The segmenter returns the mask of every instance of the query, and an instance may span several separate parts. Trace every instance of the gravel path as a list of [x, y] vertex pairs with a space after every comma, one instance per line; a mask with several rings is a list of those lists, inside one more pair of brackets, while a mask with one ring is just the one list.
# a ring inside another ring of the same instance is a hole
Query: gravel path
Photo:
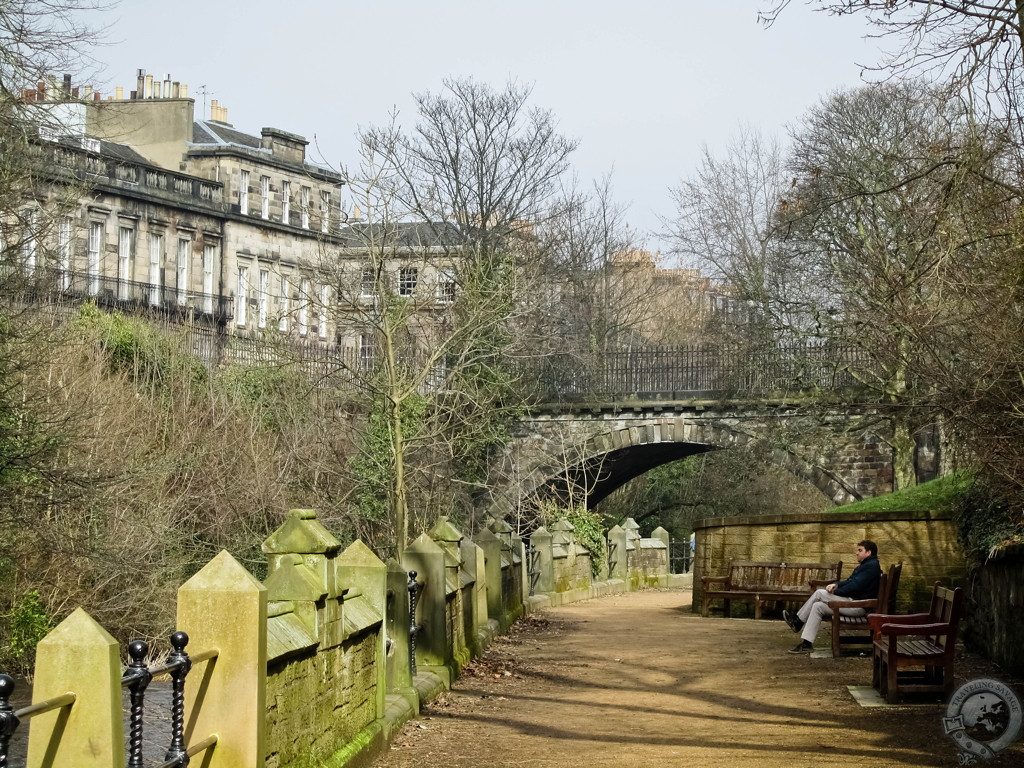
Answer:
[[[408, 724], [374, 768], [525, 766], [533, 768], [691, 766], [798, 768], [805, 766], [953, 766], [958, 762], [954, 743], [942, 733], [943, 705], [928, 703], [866, 710], [855, 703], [845, 686], [871, 683], [868, 658], [816, 659], [786, 653], [795, 638], [782, 621], [700, 618], [689, 611], [689, 592], [645, 591], [552, 609], [522, 622], [512, 634], [498, 639], [486, 655], [463, 673], [455, 688], [426, 709], [421, 718]], [[975, 677], [995, 671], [968, 657], [958, 662], [958, 674]], [[1024, 765], [1024, 751], [1019, 743], [988, 766]]]

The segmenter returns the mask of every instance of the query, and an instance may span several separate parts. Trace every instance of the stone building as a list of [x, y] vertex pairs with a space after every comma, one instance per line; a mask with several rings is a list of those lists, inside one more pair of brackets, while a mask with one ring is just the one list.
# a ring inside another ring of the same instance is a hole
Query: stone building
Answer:
[[[380, 284], [368, 279], [367, 226], [350, 222], [342, 200], [343, 175], [306, 157], [307, 139], [277, 128], [265, 127], [258, 137], [238, 130], [228, 122], [227, 110], [214, 100], [210, 119], [198, 119], [186, 86], [166, 78], [160, 82], [140, 69], [135, 89], [117, 88], [110, 98], [72, 85], [69, 79], [44, 83], [23, 97], [45, 115], [38, 145], [53, 158], [47, 165], [51, 191], [35, 203], [55, 223], [23, 238], [31, 244], [40, 243], [39, 259], [22, 254], [28, 246], [8, 249], [33, 270], [53, 267], [58, 290], [113, 305], [135, 305], [207, 319], [236, 334], [287, 336], [355, 346], [367, 343], [359, 323], [371, 313]], [[401, 224], [387, 234], [387, 276], [396, 294], [435, 307], [450, 303], [454, 295], [453, 271], [438, 262], [433, 228]], [[18, 218], [32, 222], [33, 213]]]

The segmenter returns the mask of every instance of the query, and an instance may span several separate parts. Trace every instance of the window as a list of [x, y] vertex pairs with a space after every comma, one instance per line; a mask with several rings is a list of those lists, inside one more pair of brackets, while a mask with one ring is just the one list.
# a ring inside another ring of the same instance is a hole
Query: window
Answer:
[[418, 269], [415, 267], [402, 267], [399, 272], [398, 295], [408, 297], [414, 295], [418, 278]]
[[304, 229], [309, 229], [310, 223], [310, 213], [309, 209], [310, 201], [310, 187], [303, 186], [300, 190], [300, 207], [301, 227]]
[[286, 224], [290, 224], [290, 181], [284, 180], [286, 181], [282, 181], [281, 190], [281, 200], [282, 208], [281, 221]]
[[118, 300], [126, 301], [130, 298], [131, 256], [133, 233], [132, 228], [121, 226], [119, 229], [118, 246]]
[[290, 281], [288, 275], [281, 275], [281, 288], [279, 300], [279, 309], [280, 313], [279, 324], [279, 331], [286, 333], [288, 329], [290, 306]]
[[177, 281], [176, 285], [177, 293], [177, 303], [182, 306], [186, 305], [188, 299], [189, 269], [189, 263], [191, 256], [191, 241], [186, 238], [179, 238], [177, 242]]
[[369, 266], [363, 268], [361, 278], [360, 296], [365, 299], [370, 299], [376, 296], [376, 275], [373, 267]]
[[267, 176], [261, 176], [260, 184], [261, 190], [261, 217], [266, 220], [269, 219], [270, 189], [270, 178]]
[[149, 238], [149, 302], [151, 306], [159, 306], [161, 302], [162, 272], [161, 268], [163, 245], [163, 235], [159, 233], [150, 233]]
[[265, 328], [267, 323], [269, 298], [269, 281], [270, 275], [269, 271], [260, 269], [259, 276], [258, 316], [257, 327], [261, 329]]
[[29, 272], [34, 272], [37, 266], [37, 254], [38, 250], [37, 237], [37, 232], [39, 224], [38, 219], [38, 210], [31, 209], [24, 212], [25, 230], [22, 245], [22, 250], [23, 262], [25, 270]]
[[327, 339], [328, 310], [330, 305], [331, 291], [330, 286], [326, 285], [321, 285], [320, 289], [318, 313], [318, 335], [320, 339]]
[[321, 233], [328, 233], [330, 228], [330, 192], [326, 190], [322, 190], [320, 193], [320, 206], [321, 228]]
[[242, 215], [247, 215], [249, 211], [249, 186], [250, 172], [243, 169], [240, 173], [239, 198], [239, 210]]
[[203, 273], [202, 278], [202, 311], [208, 314], [213, 314], [214, 290], [214, 265], [216, 258], [217, 245], [212, 244], [205, 244], [203, 252], [202, 269]]
[[308, 332], [308, 326], [310, 283], [309, 279], [303, 278], [300, 282], [298, 314], [298, 331], [301, 336], [306, 336]]
[[236, 301], [236, 322], [239, 327], [245, 327], [247, 320], [248, 298], [248, 274], [249, 270], [247, 266], [239, 266], [237, 272]]
[[360, 365], [365, 370], [372, 368], [374, 360], [374, 348], [371, 334], [367, 333], [361, 333], [358, 340], [358, 349]]
[[456, 293], [456, 280], [454, 270], [447, 268], [439, 271], [437, 285], [437, 299], [439, 303], [448, 304], [452, 303], [455, 299]]
[[91, 221], [89, 233], [87, 265], [88, 286], [87, 290], [89, 295], [94, 296], [99, 294], [101, 257], [104, 229], [103, 223]]
[[72, 233], [72, 220], [68, 217], [61, 217], [58, 223], [57, 240], [57, 256], [61, 290], [66, 291], [70, 289], [71, 279]]

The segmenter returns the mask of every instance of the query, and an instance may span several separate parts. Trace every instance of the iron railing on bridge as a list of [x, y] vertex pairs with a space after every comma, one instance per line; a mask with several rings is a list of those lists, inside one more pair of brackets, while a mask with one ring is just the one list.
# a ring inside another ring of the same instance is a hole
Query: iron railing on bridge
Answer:
[[664, 399], [679, 396], [710, 395], [763, 396], [784, 392], [831, 391], [848, 388], [857, 384], [856, 372], [868, 364], [863, 352], [853, 347], [807, 342], [754, 348], [707, 346], [652, 346], [585, 354], [563, 353], [550, 355], [537, 365], [531, 375], [536, 384], [536, 397], [543, 402], [568, 402], [598, 399]]

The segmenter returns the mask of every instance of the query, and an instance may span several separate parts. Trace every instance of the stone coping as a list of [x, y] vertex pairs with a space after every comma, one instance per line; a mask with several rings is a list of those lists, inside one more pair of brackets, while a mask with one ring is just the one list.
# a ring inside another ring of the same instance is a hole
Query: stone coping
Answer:
[[756, 515], [705, 518], [697, 521], [694, 525], [695, 530], [733, 526], [777, 525], [790, 524], [808, 524], [867, 521], [873, 522], [896, 521], [945, 521], [953, 519], [950, 512], [886, 510], [885, 511], [859, 512], [828, 511], [819, 513]]

